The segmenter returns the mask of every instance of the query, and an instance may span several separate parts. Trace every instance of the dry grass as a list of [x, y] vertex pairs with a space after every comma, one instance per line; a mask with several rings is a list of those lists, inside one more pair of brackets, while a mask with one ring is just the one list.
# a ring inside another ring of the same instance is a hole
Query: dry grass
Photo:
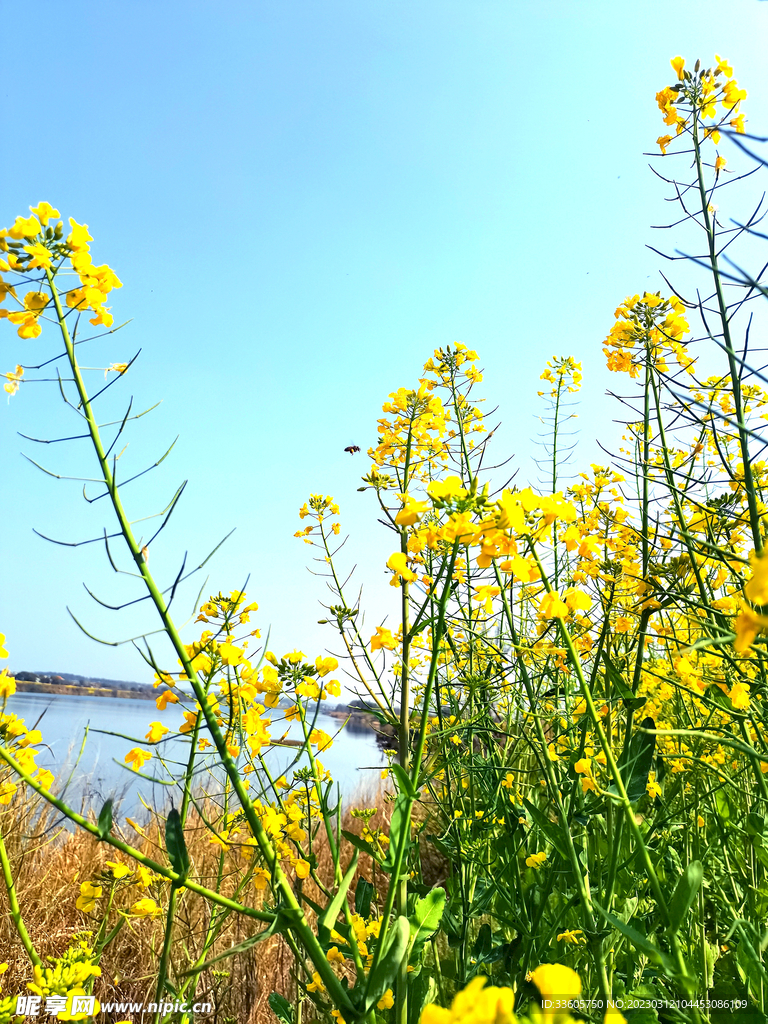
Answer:
[[[9, 807], [1, 809], [0, 825], [12, 865], [22, 915], [38, 954], [44, 959], [64, 953], [76, 931], [95, 928], [89, 916], [75, 907], [81, 883], [96, 878], [105, 868], [105, 861], [126, 860], [112, 848], [81, 830], [65, 830], [50, 806], [20, 792]], [[276, 1019], [266, 1003], [272, 990], [291, 998], [295, 992], [291, 955], [281, 938], [271, 938], [202, 972], [194, 999], [213, 1002], [214, 1012], [209, 1019], [221, 1024], [274, 1024]], [[93, 990], [100, 1001], [152, 1002], [158, 952], [161, 948], [164, 918], [154, 919], [128, 919], [113, 942], [105, 949], [101, 962], [102, 974]], [[187, 891], [182, 896], [175, 928], [172, 958], [175, 970], [185, 970], [198, 950], [210, 919], [210, 906], [201, 898]], [[6, 993], [22, 993], [31, 977], [30, 964], [6, 909], [7, 895], [0, 884], [0, 959], [10, 964], [2, 985]], [[199, 815], [194, 810], [188, 819], [187, 838], [195, 875], [204, 885], [215, 887], [220, 851]], [[260, 923], [232, 913], [207, 958], [215, 956], [262, 930]], [[148, 856], [163, 863], [167, 858], [158, 820], [146, 826], [143, 839], [126, 826], [126, 838]], [[383, 791], [359, 793], [348, 805], [379, 808], [371, 827], [387, 825], [390, 805]], [[314, 850], [319, 860], [318, 873], [323, 882], [332, 883], [333, 867], [327, 842], [321, 829]], [[146, 893], [133, 884], [120, 888], [114, 905], [124, 909]], [[377, 886], [382, 880], [367, 857], [361, 857], [360, 874]], [[446, 866], [437, 862], [426, 866], [433, 885], [442, 880]], [[361, 822], [345, 811], [342, 828], [359, 833]], [[233, 870], [223, 878], [222, 891], [231, 895], [238, 872]], [[244, 898], [258, 907], [263, 894], [250, 890]], [[304, 889], [311, 898], [324, 900], [312, 883], [307, 882]], [[167, 887], [162, 883], [157, 891], [161, 906], [167, 896]], [[305, 1019], [311, 1019], [311, 1005], [306, 1005]], [[423, 852], [435, 857], [431, 843]], [[352, 849], [346, 846], [345, 867]]]

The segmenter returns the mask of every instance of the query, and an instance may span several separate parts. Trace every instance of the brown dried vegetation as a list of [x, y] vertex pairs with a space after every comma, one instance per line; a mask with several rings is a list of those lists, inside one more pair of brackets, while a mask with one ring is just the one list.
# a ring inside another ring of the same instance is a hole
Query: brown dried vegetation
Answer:
[[[101, 880], [108, 860], [134, 866], [119, 852], [80, 829], [71, 830], [51, 806], [20, 790], [11, 804], [0, 812], [0, 825], [11, 863], [18, 900], [27, 929], [42, 962], [65, 953], [75, 933], [88, 930], [97, 933], [100, 917], [93, 918], [76, 907], [82, 881], [103, 885], [105, 897], [110, 883]], [[280, 937], [272, 937], [235, 956], [217, 962], [200, 975], [194, 1000], [212, 1002], [214, 1009], [209, 1019], [221, 1024], [258, 1024], [276, 1021], [266, 1001], [274, 990], [293, 1000], [296, 993], [293, 958]], [[127, 918], [114, 940], [105, 948], [100, 962], [102, 973], [92, 989], [100, 1002], [152, 1002], [158, 957], [162, 945], [164, 916], [157, 918]], [[221, 861], [224, 867], [220, 892], [230, 896], [242, 871], [242, 858], [211, 841], [211, 832], [193, 807], [185, 831], [194, 874], [201, 883], [215, 889]], [[180, 900], [174, 930], [171, 981], [177, 985], [199, 954], [212, 910], [204, 899], [187, 891]], [[32, 976], [30, 964], [7, 910], [7, 895], [0, 885], [0, 960], [10, 965], [2, 980], [5, 994], [23, 993]], [[117, 814], [115, 831], [152, 860], [166, 861], [162, 818], [155, 816], [140, 835]], [[206, 958], [210, 960], [262, 930], [260, 922], [231, 913]], [[342, 815], [341, 828], [359, 834], [362, 821], [350, 815], [353, 806], [379, 807], [370, 827], [388, 827], [390, 804], [385, 789], [374, 794], [360, 793]], [[167, 899], [167, 883], [154, 883], [148, 892], [131, 879], [119, 881], [109, 928], [118, 923], [118, 910], [127, 910], [137, 899], [150, 894], [164, 907]], [[318, 877], [332, 885], [333, 867], [324, 831], [319, 830], [312, 848], [318, 858]], [[443, 880], [446, 868], [432, 846], [422, 841], [427, 885]], [[369, 857], [361, 856], [358, 874], [377, 885], [380, 879]], [[310, 878], [302, 884], [311, 899], [326, 902]], [[244, 899], [259, 907], [263, 894], [249, 888]], [[312, 1019], [311, 1003], [305, 1003], [304, 1019]], [[347, 845], [346, 865], [353, 850]], [[107, 904], [103, 896], [98, 908]]]

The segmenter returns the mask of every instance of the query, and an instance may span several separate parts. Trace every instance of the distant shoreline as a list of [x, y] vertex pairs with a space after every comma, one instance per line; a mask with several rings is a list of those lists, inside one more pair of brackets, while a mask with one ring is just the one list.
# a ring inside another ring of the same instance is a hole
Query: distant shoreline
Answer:
[[154, 700], [156, 695], [154, 691], [144, 692], [144, 691], [60, 683], [49, 683], [21, 680], [15, 679], [17, 693], [35, 693], [53, 695], [86, 696], [108, 698], [117, 698], [137, 700]]
[[[43, 694], [54, 696], [97, 697], [111, 699], [118, 698], [122, 699], [154, 701], [157, 695], [155, 689], [125, 689], [118, 687], [91, 686], [61, 682], [49, 682], [22, 680], [16, 678], [16, 692]], [[359, 708], [339, 705], [322, 709], [324, 714], [341, 722], [345, 722], [349, 732], [365, 732], [372, 731], [377, 734], [377, 741], [380, 747], [387, 748], [394, 745], [396, 732], [393, 726], [381, 724], [374, 715]]]

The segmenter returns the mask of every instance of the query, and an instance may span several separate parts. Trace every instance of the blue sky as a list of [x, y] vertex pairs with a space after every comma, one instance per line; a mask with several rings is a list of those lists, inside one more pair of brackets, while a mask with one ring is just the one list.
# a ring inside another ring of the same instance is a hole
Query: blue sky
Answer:
[[[572, 354], [584, 364], [579, 461], [587, 465], [617, 433], [601, 347], [616, 305], [628, 293], [662, 286], [650, 226], [666, 216], [664, 187], [647, 168], [656, 137], [665, 132], [653, 94], [674, 79], [669, 57], [727, 56], [749, 96], [744, 109], [756, 133], [768, 131], [768, 68], [763, 55], [768, 5], [752, 0], [630, 4], [595, 1], [354, 0], [105, 5], [46, 2], [35, 9], [4, 5], [5, 40], [25, 41], [37, 58], [6, 75], [4, 223], [43, 198], [91, 227], [94, 257], [113, 266], [126, 286], [113, 296], [116, 321], [133, 320], [123, 331], [80, 352], [86, 366], [102, 367], [143, 350], [119, 396], [120, 409], [132, 394], [138, 410], [163, 399], [159, 409], [133, 426], [124, 475], [151, 464], [179, 433], [174, 453], [129, 496], [134, 517], [158, 510], [185, 478], [185, 499], [152, 563], [161, 579], [173, 574], [185, 550], [198, 560], [231, 528], [237, 531], [209, 565], [209, 591], [238, 589], [250, 573], [249, 596], [261, 605], [256, 619], [279, 653], [297, 646], [312, 656], [337, 644], [317, 623], [323, 584], [304, 570], [311, 550], [293, 537], [299, 507], [310, 492], [322, 491], [338, 499], [372, 628], [394, 599], [382, 565], [392, 546], [376, 519], [372, 496], [356, 492], [369, 460], [344, 454], [346, 444], [375, 444], [377, 414], [389, 391], [414, 384], [432, 348], [459, 340], [478, 349], [487, 376], [481, 390], [504, 422], [495, 439], [498, 458], [515, 453], [521, 480], [531, 476], [531, 439], [539, 428], [538, 376], [552, 354]], [[115, 581], [100, 549], [51, 547], [31, 531], [79, 541], [100, 532], [105, 503], [86, 507], [78, 485], [45, 477], [19, 456], [22, 449], [61, 474], [90, 475], [86, 449], [29, 445], [17, 433], [53, 438], [73, 431], [53, 388], [34, 384], [0, 407], [2, 506], [0, 621], [15, 669], [58, 670], [142, 681], [152, 677], [131, 646], [101, 647], [79, 634], [65, 606], [95, 633], [118, 640], [132, 635], [143, 621], [135, 611], [118, 620], [89, 602], [82, 581], [105, 599], [131, 591]], [[36, 342], [22, 342], [6, 324], [1, 338], [3, 369], [39, 361], [57, 352], [51, 328]], [[721, 151], [736, 166], [737, 152], [725, 141]]]

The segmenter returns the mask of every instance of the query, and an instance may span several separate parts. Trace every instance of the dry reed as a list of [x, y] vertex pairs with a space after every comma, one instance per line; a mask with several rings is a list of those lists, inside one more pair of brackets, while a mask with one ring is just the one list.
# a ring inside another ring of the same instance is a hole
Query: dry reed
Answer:
[[[128, 860], [81, 829], [70, 830], [51, 806], [20, 788], [11, 804], [0, 812], [0, 825], [10, 860], [23, 918], [35, 948], [44, 962], [65, 952], [76, 932], [96, 929], [88, 915], [76, 907], [81, 882], [99, 878], [109, 860]], [[220, 1024], [273, 1024], [276, 1020], [266, 1001], [273, 990], [293, 999], [296, 989], [292, 956], [281, 938], [274, 937], [205, 970], [198, 981], [194, 1000], [211, 1002], [214, 1008], [208, 1019]], [[115, 939], [105, 948], [101, 961], [102, 973], [92, 989], [100, 1002], [152, 1002], [158, 957], [165, 918], [128, 918]], [[204, 899], [186, 891], [175, 923], [173, 959], [176, 970], [187, 970], [201, 944], [210, 919], [210, 908]], [[196, 876], [205, 884], [215, 883], [221, 850], [194, 806], [187, 821], [187, 843]], [[5, 994], [24, 993], [32, 970], [9, 914], [0, 915], [0, 959], [10, 966], [3, 978]], [[370, 827], [388, 827], [390, 807], [388, 792], [381, 788], [374, 792], [359, 791], [349, 802], [341, 823], [345, 830], [360, 833], [361, 821], [350, 814], [353, 807], [378, 807]], [[260, 931], [262, 924], [232, 913], [208, 954], [208, 960]], [[162, 862], [165, 858], [161, 819], [154, 815], [141, 836], [125, 825], [126, 838], [146, 855]], [[312, 850], [318, 858], [318, 876], [326, 883], [333, 883], [333, 864], [324, 830], [319, 830]], [[422, 846], [432, 884], [442, 881], [446, 868]], [[145, 893], [132, 884], [124, 890], [115, 905], [125, 909]], [[360, 875], [377, 884], [375, 865], [363, 855], [359, 867]], [[233, 871], [223, 879], [222, 891], [230, 895], [239, 872]], [[310, 880], [303, 884], [311, 898], [323, 899]], [[249, 889], [247, 897], [257, 905], [261, 894]], [[304, 1020], [312, 1020], [312, 1004], [305, 1003]], [[347, 843], [343, 866], [347, 865], [353, 849]], [[7, 907], [7, 894], [2, 890], [0, 906]], [[108, 1024], [109, 1014], [101, 1018]]]

